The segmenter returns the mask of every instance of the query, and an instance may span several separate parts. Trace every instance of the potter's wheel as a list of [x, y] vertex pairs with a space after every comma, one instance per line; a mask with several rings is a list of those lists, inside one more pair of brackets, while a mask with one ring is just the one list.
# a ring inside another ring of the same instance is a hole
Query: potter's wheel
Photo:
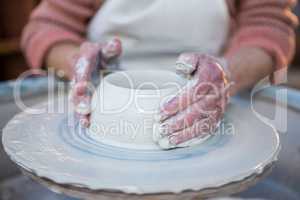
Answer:
[[[235, 129], [234, 134], [219, 134], [212, 137], [201, 145], [193, 147], [169, 151], [153, 150], [133, 150], [115, 147], [99, 143], [89, 138], [85, 131], [76, 126], [74, 131], [68, 127], [66, 121], [68, 117], [67, 112], [48, 114], [49, 113], [34, 115], [22, 113], [12, 119], [3, 131], [3, 143], [6, 151], [12, 160], [28, 172], [58, 184], [64, 184], [86, 189], [141, 194], [164, 193], [176, 193], [189, 190], [197, 191], [207, 188], [215, 188], [239, 181], [256, 174], [259, 174], [277, 158], [280, 146], [278, 135], [274, 129], [258, 120], [249, 109], [231, 105], [225, 117], [224, 126], [233, 124]], [[58, 100], [37, 106], [37, 108], [46, 108], [50, 105], [63, 104], [65, 99]]]

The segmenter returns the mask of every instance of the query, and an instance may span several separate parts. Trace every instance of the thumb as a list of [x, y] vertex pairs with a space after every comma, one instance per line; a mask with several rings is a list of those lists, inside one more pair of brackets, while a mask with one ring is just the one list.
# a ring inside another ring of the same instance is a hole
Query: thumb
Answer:
[[106, 60], [112, 59], [121, 55], [122, 51], [122, 44], [120, 39], [118, 38], [113, 38], [113, 39], [107, 42], [103, 47], [101, 51], [103, 58]]

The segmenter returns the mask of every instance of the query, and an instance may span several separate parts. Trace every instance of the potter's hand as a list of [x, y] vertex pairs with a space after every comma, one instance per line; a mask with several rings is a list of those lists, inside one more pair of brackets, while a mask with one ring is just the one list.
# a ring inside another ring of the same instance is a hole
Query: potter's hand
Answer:
[[178, 73], [190, 79], [188, 82], [187, 86], [182, 89], [179, 94], [162, 104], [159, 117], [160, 125], [159, 130], [160, 134], [157, 139], [160, 146], [167, 149], [174, 148], [179, 146], [196, 138], [202, 138], [207, 136], [216, 129], [223, 114], [229, 98], [229, 94], [228, 90], [230, 86], [228, 74], [224, 67], [225, 61], [221, 60], [209, 55], [193, 53], [189, 53], [187, 54], [182, 54], [176, 63], [176, 69]]
[[72, 90], [70, 97], [75, 109], [75, 111], [81, 124], [85, 126], [89, 125], [90, 104], [91, 98], [91, 92], [89, 92], [89, 87], [91, 79], [92, 73], [96, 67], [100, 67], [104, 68], [109, 60], [113, 59], [117, 57], [121, 54], [122, 48], [120, 40], [115, 38], [108, 42], [103, 44], [96, 43], [86, 42], [82, 44], [79, 51], [77, 55], [75, 55], [72, 61], [73, 71], [73, 78], [71, 86]]

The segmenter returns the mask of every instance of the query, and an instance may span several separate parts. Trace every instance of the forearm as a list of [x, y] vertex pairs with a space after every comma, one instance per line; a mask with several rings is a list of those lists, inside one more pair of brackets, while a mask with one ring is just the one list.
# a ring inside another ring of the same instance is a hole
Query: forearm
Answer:
[[68, 42], [63, 42], [65, 43], [59, 43], [55, 45], [51, 48], [46, 56], [45, 65], [50, 69], [54, 69], [55, 71], [59, 71], [64, 73], [64, 77], [70, 79], [71, 79], [73, 75], [73, 71], [71, 67], [72, 66], [70, 61], [71, 61], [75, 54], [79, 53], [79, 48], [80, 44]]
[[70, 77], [70, 72], [67, 71], [67, 66], [65, 60], [67, 60], [68, 55], [74, 51], [74, 46], [70, 43], [79, 44], [84, 42], [88, 24], [90, 20], [98, 10], [100, 1], [90, 0], [65, 0], [61, 1], [47, 0], [43, 0], [34, 10], [31, 15], [28, 23], [24, 29], [22, 36], [21, 46], [30, 67], [35, 69], [43, 67], [47, 64], [48, 66], [65, 70]]
[[260, 80], [269, 75], [273, 72], [273, 65], [274, 65], [272, 57], [263, 50], [262, 49], [253, 47], [254, 48], [243, 48], [235, 54], [227, 58], [228, 60], [228, 69], [231, 76], [231, 80], [235, 83], [230, 92], [232, 96], [233, 95], [242, 90], [248, 88], [252, 86]]

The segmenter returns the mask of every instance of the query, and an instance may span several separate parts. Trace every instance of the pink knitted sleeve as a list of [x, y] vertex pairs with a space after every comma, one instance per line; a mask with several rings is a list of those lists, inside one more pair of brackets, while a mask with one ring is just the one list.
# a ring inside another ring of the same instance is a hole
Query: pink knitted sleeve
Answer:
[[38, 68], [42, 66], [44, 61], [45, 56], [50, 48], [56, 43], [68, 41], [78, 43], [83, 41], [86, 28], [87, 22], [93, 15], [96, 11], [98, 5], [96, 5], [95, 0], [43, 0], [37, 8], [31, 14], [29, 22], [24, 29], [22, 36], [21, 45], [29, 64], [33, 68]]
[[296, 4], [296, 0], [244, 0], [242, 1], [235, 1], [240, 4], [235, 7], [236, 11], [233, 17], [235, 20], [233, 34], [229, 42], [229, 46], [225, 54], [226, 57], [230, 57], [236, 53], [241, 48], [249, 46], [262, 48], [271, 55], [274, 61], [274, 73], [272, 77], [271, 76], [273, 83], [279, 83], [283, 73], [276, 73], [276, 71], [284, 72], [294, 55], [295, 47], [295, 34], [294, 29], [298, 24], [298, 18], [292, 13], [291, 8]]

